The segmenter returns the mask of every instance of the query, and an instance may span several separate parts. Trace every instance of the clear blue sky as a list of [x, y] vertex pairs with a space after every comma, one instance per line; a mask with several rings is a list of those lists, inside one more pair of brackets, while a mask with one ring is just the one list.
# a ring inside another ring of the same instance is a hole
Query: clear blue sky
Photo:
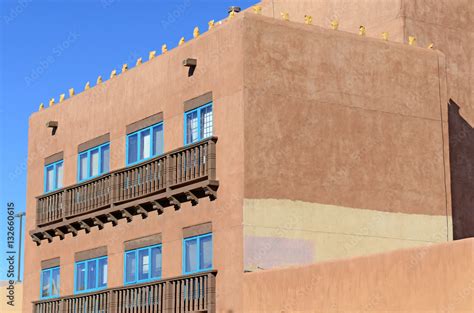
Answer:
[[83, 90], [84, 84], [89, 80], [93, 85], [98, 75], [108, 77], [112, 69], [119, 70], [124, 63], [134, 65], [136, 59], [141, 56], [146, 59], [150, 50], [161, 51], [161, 44], [166, 43], [169, 48], [174, 47], [183, 35], [187, 40], [192, 38], [193, 27], [198, 26], [202, 31], [207, 30], [207, 22], [212, 19], [219, 20], [227, 16], [227, 7], [234, 5], [246, 8], [259, 0], [91, 0], [0, 0], [0, 193], [0, 280], [5, 279], [6, 237], [6, 212], [7, 202], [14, 202], [17, 211], [24, 211], [26, 200], [26, 178], [28, 119], [30, 114], [38, 109], [39, 103], [44, 102], [46, 107], [49, 99], [53, 97], [58, 101], [60, 93], [66, 93], [71, 86], [77, 90]]

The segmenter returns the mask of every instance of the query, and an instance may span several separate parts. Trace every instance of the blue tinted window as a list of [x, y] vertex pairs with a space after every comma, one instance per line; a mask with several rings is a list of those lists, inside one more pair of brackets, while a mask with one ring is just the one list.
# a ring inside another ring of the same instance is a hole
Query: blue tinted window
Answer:
[[95, 289], [97, 285], [96, 283], [97, 277], [97, 260], [91, 260], [87, 262], [87, 289]]
[[212, 234], [206, 234], [197, 236], [184, 239], [183, 246], [183, 270], [185, 274], [197, 272], [212, 269], [212, 257], [213, 259], [212, 250]]
[[62, 188], [63, 184], [63, 162], [62, 160], [51, 164], [46, 165], [45, 168], [44, 192], [46, 193]]
[[101, 257], [99, 258], [91, 259], [79, 262], [76, 263], [75, 270], [75, 293], [88, 292], [102, 289], [106, 288], [107, 284], [107, 257]]
[[136, 266], [137, 268], [136, 261], [136, 250], [128, 252], [125, 255], [125, 283], [134, 283], [136, 280]]
[[161, 246], [157, 246], [152, 248], [151, 248], [150, 252], [151, 254], [150, 259], [151, 257], [151, 277], [153, 278], [157, 277], [161, 277], [162, 269], [162, 257]]
[[159, 123], [130, 134], [127, 137], [127, 155], [126, 164], [131, 165], [157, 156], [163, 154], [163, 124]]
[[125, 284], [131, 284], [153, 280], [161, 278], [162, 266], [162, 254], [161, 245], [156, 245], [127, 251], [125, 254], [124, 279]]
[[110, 171], [110, 148], [108, 144], [101, 149], [100, 164], [100, 169], [101, 173], [106, 173]]
[[107, 277], [108, 269], [107, 262], [108, 262], [107, 258], [102, 258], [98, 260], [98, 278], [97, 285], [99, 288], [106, 287], [107, 285]]
[[50, 268], [42, 270], [41, 275], [41, 289], [40, 298], [44, 299], [47, 298], [59, 297], [59, 288], [60, 278], [59, 271], [60, 271], [59, 267], [53, 267], [55, 268]]
[[187, 112], [185, 113], [185, 117], [184, 138], [185, 144], [190, 144], [204, 139], [208, 137], [212, 136], [213, 124], [213, 113], [212, 102], [205, 105]]
[[153, 136], [152, 134], [153, 141], [153, 145], [152, 150], [153, 156], [155, 156], [160, 155], [164, 153], [164, 145], [163, 130], [163, 126], [164, 125], [160, 124], [152, 128]]
[[86, 264], [84, 263], [80, 263], [76, 265], [76, 291], [84, 291], [86, 288]]
[[127, 163], [130, 164], [136, 163], [138, 160], [138, 134], [134, 133], [136, 134], [130, 135], [128, 136], [127, 143], [128, 150], [127, 153]]
[[110, 168], [110, 147], [109, 143], [107, 143], [102, 145], [85, 151], [79, 154], [78, 163], [78, 180], [81, 181], [93, 178], [103, 174], [109, 172]]

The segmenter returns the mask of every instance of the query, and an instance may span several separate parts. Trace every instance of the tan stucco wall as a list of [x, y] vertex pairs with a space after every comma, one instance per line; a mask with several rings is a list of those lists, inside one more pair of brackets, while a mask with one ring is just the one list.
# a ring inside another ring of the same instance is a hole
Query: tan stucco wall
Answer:
[[280, 12], [288, 12], [291, 21], [304, 23], [304, 15], [311, 15], [313, 19], [313, 24], [329, 29], [332, 20], [339, 20], [339, 30], [353, 33], [357, 33], [360, 25], [364, 25], [367, 30], [367, 36], [376, 38], [380, 38], [382, 32], [389, 32], [389, 36], [392, 41], [402, 42], [404, 37], [403, 16], [401, 13], [402, 4], [402, 0], [360, 0], [356, 1], [350, 0], [263, 0], [261, 2], [263, 15], [270, 16], [280, 19]]
[[11, 289], [7, 289], [9, 286], [7, 281], [0, 281], [0, 312], [5, 313], [18, 313], [22, 312], [23, 294], [23, 283], [15, 283], [13, 286], [13, 291], [14, 295], [13, 305], [7, 304], [12, 300], [6, 297], [10, 295]]
[[[275, 228], [286, 221], [275, 212], [289, 203], [263, 200], [270, 199], [299, 201], [287, 206], [287, 217], [296, 216], [304, 219], [305, 213], [295, 203], [308, 203], [312, 216], [320, 214], [318, 205], [328, 205], [335, 210], [334, 216], [350, 214], [353, 225], [339, 224], [333, 242], [340, 243], [343, 233], [349, 236], [358, 235], [355, 229], [363, 227], [367, 211], [373, 211], [373, 217], [382, 217], [388, 229], [379, 230], [372, 224], [370, 231], [378, 234], [353, 248], [350, 252], [333, 247], [320, 236], [313, 238], [310, 245], [319, 244], [315, 249], [313, 257], [305, 255], [301, 262], [382, 251], [449, 239], [452, 232], [447, 139], [445, 71], [442, 54], [429, 50], [306, 25], [255, 16], [249, 25], [245, 43], [246, 52], [255, 57], [246, 59], [244, 72], [246, 93], [245, 114], [245, 198], [255, 202], [245, 204], [244, 222], [246, 239], [253, 236], [270, 238], [276, 235], [263, 230], [267, 221], [275, 221]], [[318, 229], [319, 225], [296, 224], [286, 238], [305, 237], [304, 231]], [[409, 225], [405, 232], [395, 236], [401, 225]], [[326, 222], [332, 226], [338, 224], [340, 220], [328, 218]], [[271, 255], [261, 264], [244, 264], [247, 266], [264, 266]], [[420, 222], [427, 223], [426, 229], [416, 227]], [[257, 213], [253, 216], [251, 209], [256, 202]], [[246, 240], [245, 256], [250, 253]], [[440, 239], [427, 239], [432, 236]]]
[[[162, 232], [163, 248], [163, 278], [182, 275], [182, 228], [200, 223], [212, 221], [214, 251], [214, 267], [218, 270], [217, 285], [219, 292], [218, 310], [225, 310], [240, 306], [241, 301], [242, 255], [242, 203], [243, 185], [238, 183], [243, 181], [243, 150], [242, 19], [235, 19], [232, 23], [220, 26], [190, 42], [126, 72], [113, 79], [79, 94], [55, 106], [33, 114], [30, 119], [29, 140], [29, 161], [27, 187], [27, 230], [33, 230], [35, 221], [35, 197], [43, 193], [43, 159], [55, 153], [64, 150], [64, 186], [76, 184], [77, 162], [77, 145], [110, 131], [111, 170], [125, 167], [125, 147], [126, 125], [132, 123], [159, 112], [164, 112], [164, 152], [183, 146], [183, 102], [212, 90], [214, 99], [214, 135], [219, 137], [217, 144], [217, 178], [220, 183], [217, 201], [211, 202], [207, 199], [201, 199], [198, 205], [193, 207], [188, 203], [182, 205], [181, 210], [166, 208], [163, 215], [151, 214], [144, 220], [137, 216], [131, 223], [121, 220], [116, 228], [107, 223], [103, 230], [93, 229], [89, 235], [81, 231], [77, 237], [68, 236], [61, 242], [57, 236], [52, 243], [43, 242], [38, 248], [31, 240], [26, 240], [25, 291], [24, 312], [31, 312], [31, 301], [39, 299], [40, 262], [49, 258], [60, 257], [61, 275], [60, 294], [64, 296], [73, 294], [74, 252], [106, 245], [108, 249], [108, 287], [123, 286], [123, 241]], [[194, 57], [199, 61], [194, 76], [188, 78], [188, 68], [182, 65], [183, 59]], [[59, 125], [56, 135], [51, 137], [51, 130], [44, 126], [50, 120], [58, 121]]]
[[354, 256], [362, 256], [396, 249], [422, 246], [452, 240], [451, 217], [417, 214], [397, 213], [360, 209], [315, 203], [278, 199], [244, 199], [244, 266], [246, 270], [264, 269], [301, 264], [310, 264], [323, 261]]
[[329, 312], [354, 313], [359, 312], [436, 313], [440, 312], [469, 313], [474, 312], [474, 238], [426, 247], [416, 248], [381, 254], [305, 266], [248, 273], [244, 275], [244, 312]]
[[339, 30], [353, 33], [357, 33], [360, 25], [366, 26], [368, 37], [381, 38], [381, 32], [388, 32], [390, 41], [408, 43], [408, 36], [416, 36], [418, 46], [426, 47], [429, 43], [434, 43], [435, 48], [444, 53], [447, 59], [448, 87], [449, 97], [455, 100], [462, 107], [464, 114], [474, 124], [474, 88], [472, 88], [474, 77], [474, 2], [470, 0], [319, 0], [263, 0], [261, 3], [263, 7], [262, 14], [280, 19], [280, 12], [289, 12], [291, 21], [303, 23], [305, 14], [311, 15], [313, 19], [313, 24], [328, 28], [331, 20], [335, 19], [339, 20]]

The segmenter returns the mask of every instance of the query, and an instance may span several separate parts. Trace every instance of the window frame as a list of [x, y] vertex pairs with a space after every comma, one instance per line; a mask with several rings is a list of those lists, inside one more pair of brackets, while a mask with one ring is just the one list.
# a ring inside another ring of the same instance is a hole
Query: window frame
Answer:
[[[109, 271], [108, 262], [108, 256], [102, 256], [100, 257], [94, 258], [78, 261], [75, 262], [74, 267], [74, 294], [79, 294], [93, 292], [102, 290], [107, 289], [108, 283], [108, 269]], [[91, 261], [95, 261], [96, 263], [96, 276], [95, 278], [97, 283], [95, 288], [91, 288], [89, 289], [87, 288], [88, 280], [88, 276], [87, 263]], [[107, 261], [107, 280], [105, 286], [99, 287], [97, 287], [99, 283], [99, 261], [104, 259]], [[85, 289], [83, 290], [77, 290], [77, 276], [78, 272], [77, 271], [77, 267], [81, 264], [85, 264], [85, 272], [84, 285]]]
[[[60, 296], [60, 266], [53, 266], [55, 267], [46, 268], [41, 270], [40, 277], [40, 298], [41, 300], [59, 298]], [[49, 296], [43, 296], [43, 274], [47, 272], [48, 272], [50, 277], [50, 283], [51, 281], [49, 288]], [[53, 271], [58, 269], [59, 273], [58, 290], [58, 294], [56, 295], [52, 295], [52, 289]]]
[[[164, 154], [164, 128], [163, 121], [162, 121], [138, 130], [131, 133], [127, 134], [126, 139], [126, 149], [125, 154], [126, 152], [125, 160], [126, 166], [132, 166], [146, 161], [152, 159], [156, 157]], [[154, 139], [153, 128], [157, 127], [162, 126], [162, 142], [163, 146], [162, 149], [162, 153], [160, 154], [153, 155], [153, 145]], [[147, 129], [150, 133], [150, 157], [146, 158], [140, 159], [141, 149], [141, 134], [147, 131]], [[129, 160], [129, 138], [137, 134], [137, 161], [130, 163]]]
[[[110, 142], [107, 142], [78, 153], [77, 164], [77, 181], [82, 182], [93, 179], [100, 176], [110, 172]], [[98, 175], [91, 175], [91, 168], [90, 164], [91, 160], [91, 154], [94, 150], [98, 150]], [[105, 173], [102, 167], [102, 150], [107, 146], [109, 150], [109, 171]], [[81, 156], [87, 155], [86, 159], [87, 161], [86, 178], [81, 179]]]
[[[213, 249], [214, 251], [213, 242], [213, 234], [214, 233], [210, 232], [204, 234], [183, 238], [182, 247], [182, 271], [185, 275], [198, 273], [212, 270], [214, 265], [213, 255], [214, 256]], [[197, 261], [197, 267], [198, 269], [194, 271], [186, 271], [186, 242], [188, 241], [195, 240], [196, 238], [197, 250], [197, 255], [196, 253]], [[211, 239], [211, 268], [201, 269], [201, 260], [200, 243], [203, 238], [207, 238], [208, 237], [212, 238]]]
[[[143, 247], [124, 251], [124, 258], [123, 285], [131, 285], [143, 283], [160, 280], [162, 279], [162, 269], [160, 273], [160, 276], [156, 277], [150, 277], [152, 269], [151, 266], [151, 249], [159, 247], [161, 252], [161, 264], [163, 264], [162, 261], [163, 251], [162, 244], [154, 244], [156, 245], [147, 246]], [[149, 278], [145, 279], [139, 279], [139, 260], [138, 258], [139, 252], [144, 250], [148, 250], [149, 262]], [[127, 254], [133, 252], [134, 252], [135, 258], [135, 279], [131, 282], [127, 282]]]
[[[211, 135], [206, 137], [201, 137], [201, 130], [203, 129], [203, 125], [201, 125], [201, 111], [210, 107], [211, 107], [212, 111], [212, 130], [213, 130], [214, 124], [214, 116], [213, 101], [211, 101], [198, 107], [184, 112], [184, 145], [190, 145], [194, 143], [198, 142], [206, 138], [208, 138], [212, 136], [213, 131], [212, 132], [211, 130]], [[187, 119], [188, 115], [195, 113], [193, 112], [197, 112], [197, 119], [198, 131], [197, 140], [194, 142], [187, 142]]]
[[[44, 194], [50, 193], [58, 190], [62, 188], [63, 188], [63, 182], [61, 182], [62, 187], [58, 187], [57, 175], [58, 167], [60, 164], [62, 166], [63, 172], [63, 180], [64, 178], [64, 161], [62, 160], [58, 160], [58, 161], [47, 164], [44, 167]], [[51, 190], [47, 190], [47, 178], [48, 168], [51, 168], [49, 167], [53, 167], [53, 187]]]

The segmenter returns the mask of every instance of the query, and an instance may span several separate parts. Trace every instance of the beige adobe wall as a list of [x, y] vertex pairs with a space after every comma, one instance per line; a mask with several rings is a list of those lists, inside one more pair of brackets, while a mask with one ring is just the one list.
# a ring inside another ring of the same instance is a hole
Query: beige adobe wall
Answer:
[[403, 14], [405, 18], [405, 36], [415, 35], [420, 46], [425, 46], [433, 41], [435, 48], [446, 54], [448, 82], [448, 95], [460, 106], [464, 117], [474, 126], [474, 21], [474, 2], [470, 0], [404, 0], [403, 7]]
[[381, 32], [388, 32], [391, 41], [403, 42], [404, 38], [404, 21], [402, 12], [403, 0], [360, 0], [356, 1], [350, 0], [261, 0], [262, 14], [280, 19], [281, 17], [281, 12], [288, 12], [291, 21], [303, 23], [305, 14], [313, 17], [313, 24], [329, 29], [332, 20], [339, 20], [339, 30], [354, 33], [358, 32], [359, 26], [364, 25], [367, 30], [367, 36], [377, 38], [381, 38]]
[[[214, 99], [214, 134], [219, 137], [217, 144], [217, 178], [220, 182], [217, 201], [211, 202], [204, 198], [194, 207], [187, 203], [178, 211], [167, 207], [163, 215], [152, 214], [144, 221], [137, 215], [130, 224], [121, 219], [116, 227], [107, 224], [103, 230], [93, 229], [89, 235], [80, 230], [78, 237], [68, 235], [61, 242], [57, 236], [52, 243], [43, 242], [38, 248], [30, 239], [26, 240], [25, 291], [24, 312], [31, 312], [31, 301], [39, 299], [40, 261], [60, 256], [61, 276], [61, 296], [71, 295], [73, 291], [74, 252], [107, 245], [109, 258], [108, 287], [123, 286], [123, 241], [162, 232], [163, 246], [163, 278], [182, 275], [182, 227], [212, 221], [214, 250], [214, 267], [218, 270], [217, 285], [219, 292], [217, 304], [219, 311], [241, 306], [242, 250], [243, 147], [242, 20], [237, 18], [230, 23], [218, 27], [187, 43], [110, 80], [81, 93], [55, 106], [33, 114], [30, 119], [29, 138], [29, 161], [27, 187], [27, 232], [35, 228], [35, 197], [43, 194], [43, 159], [55, 153], [64, 150], [64, 186], [76, 184], [77, 162], [77, 145], [110, 131], [111, 149], [111, 171], [125, 166], [125, 153], [126, 125], [162, 111], [164, 112], [164, 128], [165, 152], [183, 146], [183, 102], [212, 90]], [[185, 58], [196, 58], [198, 63], [194, 76], [188, 78], [188, 69], [181, 64]], [[55, 136], [51, 136], [50, 130], [44, 126], [50, 120], [58, 121], [59, 127]]]
[[318, 0], [262, 0], [261, 4], [263, 8], [262, 14], [280, 19], [280, 12], [289, 12], [291, 21], [303, 23], [305, 14], [311, 15], [313, 19], [313, 24], [328, 28], [331, 20], [338, 19], [340, 24], [339, 30], [356, 33], [360, 25], [364, 25], [367, 29], [367, 36], [376, 38], [380, 38], [382, 32], [388, 32], [390, 41], [402, 42], [407, 43], [409, 36], [416, 36], [418, 46], [426, 47], [429, 43], [434, 43], [434, 47], [444, 53], [447, 59], [448, 89], [449, 97], [455, 100], [462, 107], [465, 116], [473, 126], [474, 120], [474, 64], [474, 2], [469, 0]]
[[414, 248], [376, 255], [322, 263], [306, 266], [271, 270], [244, 274], [244, 312], [332, 312], [349, 313], [362, 312], [433, 313], [438, 312], [469, 313], [474, 312], [474, 238], [421, 248]]
[[244, 204], [245, 270], [295, 264], [306, 264], [318, 261], [384, 251], [451, 240], [452, 230], [449, 179], [449, 155], [447, 147], [446, 91], [443, 55], [436, 51], [324, 29], [319, 27], [283, 21], [248, 13], [244, 53], [255, 56], [245, 61], [245, 199]]
[[11, 298], [7, 298], [7, 296], [11, 296], [12, 289], [6, 289], [9, 288], [8, 281], [0, 281], [0, 312], [5, 313], [18, 313], [22, 312], [23, 294], [23, 283], [15, 283], [13, 286], [13, 293], [14, 299], [12, 303], [13, 305], [8, 304], [9, 301], [11, 301]]

